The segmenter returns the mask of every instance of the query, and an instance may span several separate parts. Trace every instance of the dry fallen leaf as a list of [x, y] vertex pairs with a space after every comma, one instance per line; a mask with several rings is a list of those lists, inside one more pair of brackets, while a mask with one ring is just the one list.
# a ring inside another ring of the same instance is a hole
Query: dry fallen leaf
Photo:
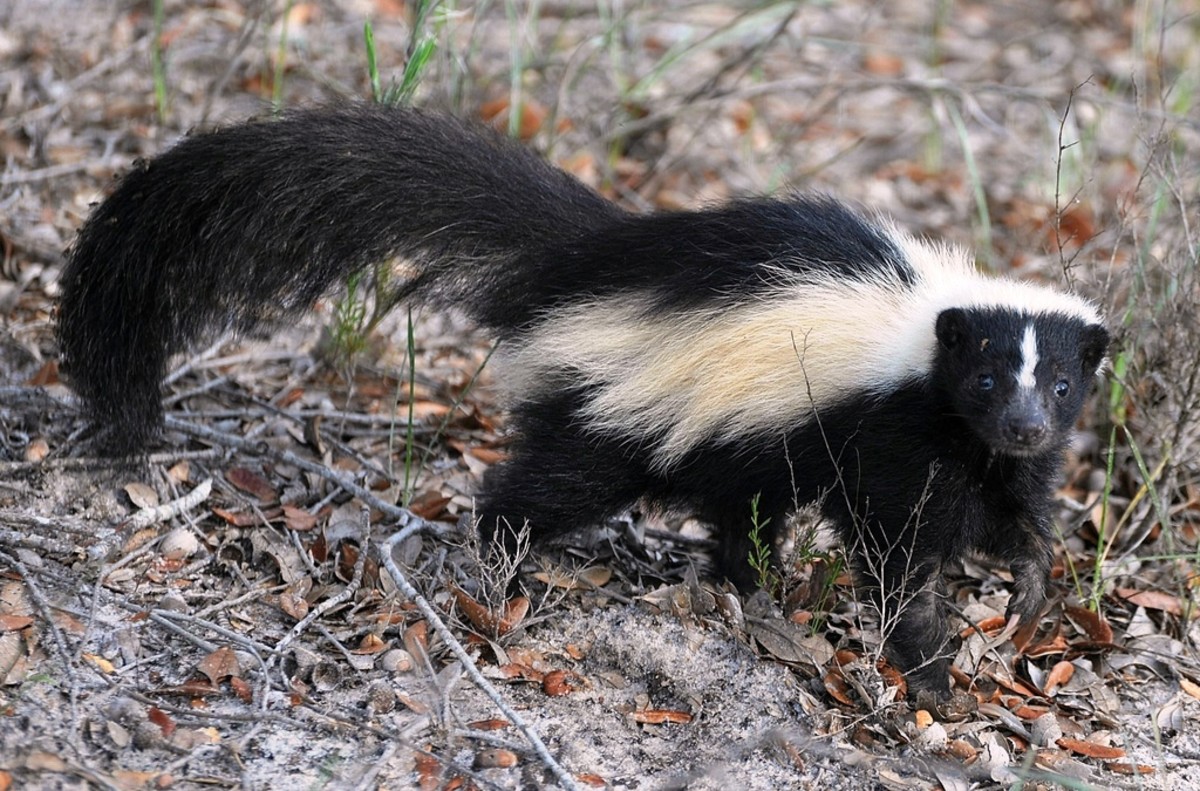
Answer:
[[947, 750], [951, 755], [965, 762], [974, 760], [978, 754], [978, 749], [967, 741], [960, 739], [951, 739], [947, 746]]
[[563, 159], [558, 160], [557, 164], [562, 169], [567, 171], [586, 184], [595, 187], [599, 182], [597, 162], [595, 156], [587, 151], [581, 151]]
[[83, 653], [83, 658], [93, 664], [104, 674], [109, 675], [115, 673], [115, 667], [112, 662], [98, 655], [90, 653]]
[[233, 677], [240, 676], [241, 669], [237, 658], [233, 650], [228, 646], [221, 646], [201, 660], [197, 669], [207, 677], [214, 686], [219, 685], [223, 680]]
[[465, 453], [490, 466], [502, 461], [508, 457], [508, 453], [502, 449], [479, 447], [468, 447]]
[[637, 722], [645, 724], [662, 724], [666, 723], [687, 724], [692, 721], [692, 715], [688, 712], [672, 710], [647, 709], [634, 712], [632, 718]]
[[149, 721], [160, 728], [163, 736], [169, 739], [176, 729], [177, 725], [168, 715], [156, 707], [151, 706], [148, 711], [148, 717]]
[[846, 649], [838, 649], [834, 655], [835, 662], [839, 667], [856, 661], [860, 658], [860, 653]]
[[586, 687], [586, 680], [574, 671], [558, 669], [545, 674], [542, 683], [543, 692], [550, 696], [562, 696]]
[[541, 570], [533, 574], [534, 578], [550, 587], [562, 588], [566, 590], [592, 590], [602, 587], [611, 579], [612, 573], [610, 568], [602, 566], [593, 566], [584, 569], [571, 571], [561, 568], [555, 568], [547, 570]]
[[435, 490], [428, 490], [416, 495], [408, 504], [409, 509], [414, 513], [427, 520], [435, 520], [443, 514], [447, 505], [451, 502], [451, 498]]
[[8, 615], [0, 615], [0, 632], [9, 631], [19, 631], [27, 627], [32, 624], [34, 619], [30, 616]]
[[187, 696], [196, 699], [190, 702], [193, 707], [200, 707], [204, 696], [220, 693], [219, 687], [211, 682], [197, 677], [179, 684], [164, 688], [160, 691], [169, 694]]
[[1151, 766], [1139, 764], [1120, 762], [1105, 762], [1104, 767], [1108, 770], [1118, 774], [1131, 775], [1146, 775], [1155, 773], [1155, 769]]
[[390, 647], [381, 637], [373, 632], [369, 632], [360, 641], [359, 645], [351, 651], [352, 654], [365, 655], [369, 655], [379, 653]]
[[187, 460], [183, 460], [170, 467], [167, 471], [167, 476], [176, 484], [186, 483], [189, 479], [190, 469], [190, 465]]
[[298, 3], [290, 7], [287, 18], [290, 26], [297, 27], [307, 25], [320, 17], [321, 11], [320, 5], [316, 3]]
[[458, 607], [476, 629], [492, 634], [498, 619], [487, 607], [479, 603], [471, 596], [456, 585], [450, 582], [450, 590]]
[[1061, 213], [1059, 217], [1056, 231], [1055, 224], [1051, 223], [1047, 233], [1049, 242], [1063, 247], [1072, 246], [1079, 247], [1096, 235], [1095, 221], [1091, 209], [1081, 203], [1074, 203], [1071, 207]]
[[904, 73], [905, 65], [905, 59], [893, 53], [879, 49], [872, 49], [865, 54], [863, 60], [863, 67], [868, 73], [884, 77], [897, 77]]
[[1064, 609], [1066, 614], [1077, 626], [1083, 630], [1091, 641], [1095, 643], [1112, 643], [1113, 639], [1112, 629], [1103, 616], [1086, 608], [1072, 605], [1067, 605]]
[[416, 714], [421, 715], [428, 714], [431, 710], [431, 706], [426, 702], [401, 692], [397, 692], [396, 695], [397, 702]]
[[1049, 697], [1053, 697], [1058, 688], [1068, 683], [1074, 674], [1075, 666], [1071, 663], [1064, 660], [1056, 663], [1047, 676], [1044, 686], [1044, 693]]
[[403, 637], [405, 648], [412, 657], [419, 662], [428, 654], [428, 625], [423, 619], [414, 623], [405, 630]]
[[[548, 113], [545, 107], [539, 103], [527, 97], [520, 105], [520, 115], [517, 136], [523, 140], [529, 140], [541, 129], [547, 117]], [[508, 97], [486, 102], [480, 106], [480, 116], [494, 127], [506, 131], [509, 127], [510, 101]]]
[[782, 618], [759, 619], [746, 618], [746, 632], [766, 651], [780, 660], [804, 665], [818, 672], [834, 660], [834, 651], [828, 640], [824, 636], [812, 634], [810, 630]]
[[160, 501], [157, 494], [154, 489], [144, 483], [136, 482], [132, 482], [124, 486], [123, 488], [132, 503], [139, 508], [153, 508], [158, 506]]
[[789, 621], [799, 626], [806, 626], [813, 621], [814, 615], [811, 611], [805, 610], [798, 610], [793, 612], [788, 617]]
[[526, 646], [514, 645], [506, 650], [508, 661], [529, 666], [543, 673], [548, 672], [554, 668], [544, 651]]
[[500, 748], [480, 750], [475, 756], [473, 765], [475, 769], [498, 768], [509, 768], [517, 765], [519, 761], [517, 754], [509, 750]]
[[498, 625], [498, 634], [502, 635], [510, 632], [526, 618], [531, 605], [529, 599], [523, 596], [517, 596], [507, 602], [505, 606], [505, 610]]
[[305, 510], [291, 505], [286, 504], [281, 507], [285, 526], [289, 529], [301, 532], [312, 530], [318, 525], [319, 517], [309, 513]]
[[850, 707], [855, 706], [854, 701], [851, 696], [843, 674], [840, 667], [834, 667], [823, 676], [823, 684], [828, 694], [837, 702]]
[[238, 489], [257, 498], [263, 502], [274, 502], [278, 500], [278, 495], [275, 489], [266, 478], [257, 472], [241, 467], [234, 467], [226, 470], [225, 477], [230, 483]]
[[521, 623], [528, 613], [531, 603], [526, 596], [517, 596], [505, 603], [503, 613], [496, 613], [478, 602], [467, 593], [451, 583], [451, 591], [457, 605], [476, 629], [485, 634], [498, 637], [510, 632]]
[[173, 784], [172, 775], [154, 771], [142, 771], [119, 769], [113, 771], [113, 778], [116, 782], [116, 786], [121, 789], [166, 788]]
[[509, 727], [510, 723], [506, 720], [501, 718], [492, 718], [468, 723], [467, 727], [474, 730], [490, 731], [499, 730]]
[[373, 5], [376, 16], [383, 18], [403, 19], [407, 17], [408, 12], [405, 3], [400, 0], [374, 0]]
[[1027, 704], [1019, 704], [1010, 709], [1012, 714], [1022, 720], [1028, 722], [1033, 722], [1050, 711], [1050, 707]]
[[1066, 737], [1062, 737], [1056, 743], [1060, 748], [1089, 757], [1103, 759], [1112, 759], [1123, 758], [1126, 754], [1123, 749]]
[[306, 595], [312, 582], [309, 570], [310, 565], [302, 555], [302, 550], [292, 541], [278, 531], [268, 530], [255, 530], [250, 532], [249, 538], [256, 559], [267, 557], [276, 564], [281, 579], [289, 586], [294, 586]]
[[57, 772], [65, 772], [69, 770], [67, 763], [58, 755], [44, 751], [36, 750], [27, 755], [25, 759], [25, 768], [35, 770]]
[[1008, 620], [1002, 615], [998, 615], [981, 620], [974, 627], [968, 626], [962, 629], [959, 634], [960, 638], [965, 640], [975, 634], [977, 630], [983, 633], [989, 637], [993, 637], [1005, 628]]
[[1037, 643], [1028, 642], [1035, 635], [1025, 630], [1037, 628], [1030, 625], [1021, 627], [1012, 639], [1022, 655], [1033, 658], [1063, 654], [1071, 648], [1065, 636], [1060, 633], [1048, 635]]
[[424, 791], [433, 791], [442, 787], [442, 777], [443, 763], [435, 756], [431, 754], [433, 745], [429, 745], [426, 752], [416, 752], [414, 758], [414, 767], [418, 777], [418, 787]]
[[311, 587], [311, 583], [307, 584], [303, 582], [291, 585], [280, 593], [278, 601], [281, 610], [296, 621], [300, 621], [307, 616], [310, 608], [306, 596]]
[[1183, 605], [1178, 596], [1160, 591], [1141, 590], [1117, 587], [1114, 592], [1117, 596], [1139, 606], [1149, 609], [1162, 611], [1175, 616], [1181, 616], [1183, 612]]
[[229, 679], [231, 687], [235, 695], [242, 701], [249, 704], [253, 702], [253, 690], [250, 684], [242, 678], [234, 676]]
[[541, 683], [545, 677], [545, 673], [528, 665], [519, 663], [508, 663], [498, 667], [501, 676], [507, 679], [520, 679], [537, 683]]
[[229, 524], [236, 527], [252, 527], [265, 524], [264, 519], [268, 522], [281, 516], [282, 512], [279, 508], [263, 509], [247, 512], [240, 512], [214, 507], [211, 512], [221, 518]]

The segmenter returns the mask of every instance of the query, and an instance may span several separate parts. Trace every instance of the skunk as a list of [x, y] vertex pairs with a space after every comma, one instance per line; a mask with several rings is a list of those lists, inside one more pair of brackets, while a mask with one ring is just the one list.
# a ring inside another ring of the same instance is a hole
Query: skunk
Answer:
[[841, 535], [860, 579], [881, 609], [889, 653], [916, 690], [947, 697], [950, 641], [941, 582], [943, 564], [974, 550], [1009, 563], [1015, 580], [1009, 611], [1029, 622], [1041, 613], [1052, 556], [1051, 493], [1068, 439], [1110, 340], [1097, 309], [1081, 298], [1033, 284], [981, 276], [963, 251], [920, 240], [825, 197], [757, 198], [703, 210], [637, 214], [626, 212], [513, 141], [445, 115], [362, 103], [301, 111], [192, 136], [126, 175], [82, 227], [63, 273], [58, 335], [64, 371], [90, 416], [120, 452], [136, 451], [153, 438], [161, 424], [160, 386], [171, 355], [226, 330], [242, 331], [304, 311], [351, 273], [392, 261], [396, 297], [463, 311], [508, 348], [513, 436], [510, 456], [486, 473], [476, 502], [483, 532], [504, 535], [527, 522], [536, 540], [555, 536], [642, 504], [692, 513], [714, 526], [718, 572], [744, 589], [753, 586], [750, 531], [757, 520], [761, 540], [773, 542], [796, 506], [815, 501]]

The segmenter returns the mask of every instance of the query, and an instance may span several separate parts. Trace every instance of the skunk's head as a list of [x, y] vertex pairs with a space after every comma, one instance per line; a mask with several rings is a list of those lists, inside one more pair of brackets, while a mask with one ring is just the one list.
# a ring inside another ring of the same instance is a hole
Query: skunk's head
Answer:
[[1072, 313], [1044, 312], [1033, 313], [1006, 307], [971, 307], [943, 309], [936, 321], [937, 350], [934, 362], [933, 381], [948, 396], [951, 410], [994, 452], [1011, 456], [1032, 456], [1064, 445], [1080, 413], [1090, 382], [1103, 361], [1110, 339], [1105, 327]]

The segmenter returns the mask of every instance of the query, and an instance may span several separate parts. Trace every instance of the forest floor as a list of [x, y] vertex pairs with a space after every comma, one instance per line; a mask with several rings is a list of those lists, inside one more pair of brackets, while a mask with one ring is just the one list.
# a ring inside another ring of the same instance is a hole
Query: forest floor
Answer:
[[[0, 12], [0, 788], [494, 788], [735, 789], [1200, 788], [1200, 628], [1196, 566], [1200, 505], [1200, 2], [871, 3], [524, 2], [443, 4], [414, 28], [411, 1], [173, 0], [135, 4], [80, 0], [7, 0]], [[1007, 570], [971, 561], [952, 571], [951, 599], [965, 620], [954, 680], [974, 709], [934, 720], [907, 703], [879, 655], [880, 637], [831, 546], [805, 547], [811, 524], [797, 518], [778, 594], [742, 597], [707, 580], [706, 531], [683, 514], [610, 523], [523, 564], [524, 597], [488, 603], [477, 584], [479, 548], [457, 527], [483, 470], [504, 457], [503, 367], [490, 363], [492, 344], [454, 316], [398, 310], [361, 341], [353, 366], [328, 363], [336, 295], [298, 324], [185, 354], [167, 385], [168, 430], [143, 459], [119, 462], [96, 454], [58, 366], [53, 326], [58, 277], [76, 230], [121, 173], [190, 133], [285, 108], [371, 94], [363, 27], [371, 22], [383, 87], [399, 80], [409, 54], [433, 42], [414, 101], [506, 128], [585, 182], [633, 210], [693, 208], [731, 197], [793, 189], [830, 192], [891, 217], [908, 230], [975, 249], [982, 268], [1074, 288], [1102, 305], [1116, 334], [1111, 369], [1089, 403], [1057, 497], [1060, 535], [1050, 606], [1036, 631], [994, 641], [1009, 596]]]

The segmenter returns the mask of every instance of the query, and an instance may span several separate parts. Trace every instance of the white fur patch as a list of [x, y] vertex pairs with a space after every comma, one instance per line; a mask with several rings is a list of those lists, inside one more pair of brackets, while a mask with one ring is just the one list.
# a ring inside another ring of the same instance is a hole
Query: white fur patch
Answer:
[[[596, 299], [563, 307], [537, 325], [510, 356], [508, 383], [519, 393], [533, 393], [560, 386], [565, 378], [594, 388], [581, 414], [591, 428], [643, 447], [657, 469], [666, 469], [703, 442], [782, 434], [813, 419], [813, 413], [853, 397], [891, 392], [902, 382], [927, 375], [935, 353], [935, 317], [947, 307], [1005, 307], [1025, 314], [1056, 313], [1091, 323], [1101, 323], [1095, 308], [1082, 299], [1033, 284], [981, 276], [963, 250], [923, 242], [884, 225], [911, 265], [916, 282], [909, 286], [887, 271], [868, 281], [793, 273], [781, 267], [772, 273], [773, 291], [748, 296], [741, 304], [675, 313], [658, 311], [628, 295]], [[1036, 365], [1036, 340], [1031, 354], [1023, 353], [1026, 366]]]
[[1028, 389], [1035, 389], [1037, 384], [1035, 373], [1039, 359], [1036, 334], [1034, 326], [1031, 322], [1025, 329], [1021, 345], [1021, 365], [1016, 377], [1019, 386]]

